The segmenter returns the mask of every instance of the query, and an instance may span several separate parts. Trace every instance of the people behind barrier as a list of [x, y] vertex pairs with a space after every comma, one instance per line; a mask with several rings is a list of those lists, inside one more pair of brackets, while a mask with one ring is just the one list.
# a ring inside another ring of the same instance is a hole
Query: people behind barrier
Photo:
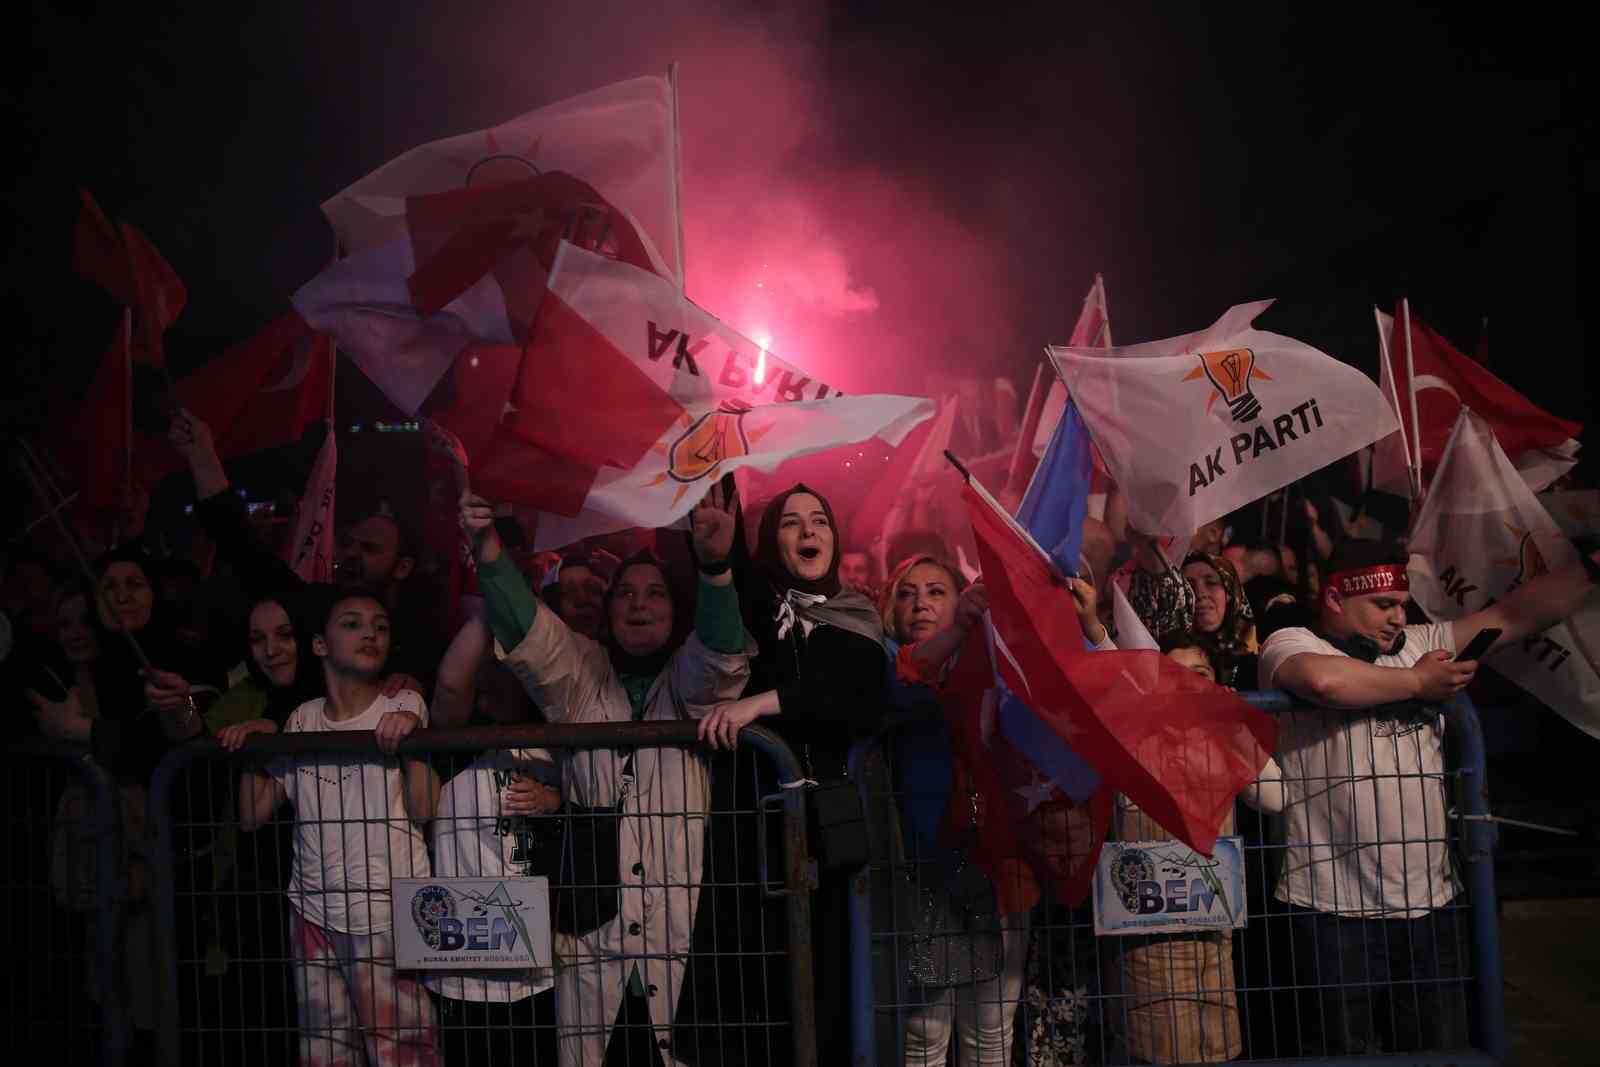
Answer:
[[240, 824], [247, 832], [262, 828], [286, 800], [294, 810], [293, 871], [287, 891], [291, 909], [290, 952], [300, 1036], [299, 1062], [312, 1065], [367, 1061], [373, 1065], [442, 1064], [433, 1001], [413, 974], [395, 969], [393, 877], [428, 877], [432, 870], [423, 830], [433, 814], [439, 784], [426, 760], [396, 756], [399, 743], [428, 722], [422, 697], [408, 688], [388, 697], [383, 684], [390, 643], [389, 611], [378, 593], [344, 589], [328, 591], [309, 606], [312, 636], [309, 650], [321, 663], [325, 695], [303, 703], [288, 716], [283, 732], [373, 731], [383, 758], [321, 754], [276, 758], [240, 777], [238, 804]]
[[1580, 608], [1593, 590], [1592, 572], [1580, 566], [1530, 579], [1498, 603], [1450, 622], [1408, 624], [1407, 552], [1393, 544], [1350, 541], [1333, 552], [1312, 626], [1278, 629], [1262, 648], [1260, 674], [1265, 686], [1285, 689], [1313, 707], [1282, 716], [1278, 758], [1284, 769], [1286, 836], [1283, 869], [1275, 894], [1294, 914], [1302, 983], [1318, 989], [1320, 1028], [1301, 1037], [1305, 1047], [1336, 1055], [1460, 1047], [1467, 1041], [1467, 1021], [1460, 991], [1467, 955], [1459, 909], [1451, 906], [1463, 889], [1451, 849], [1444, 740], [1448, 725], [1439, 705], [1469, 686], [1479, 662], [1456, 658], [1481, 631], [1497, 631], [1485, 653], [1542, 632]]
[[[698, 720], [699, 747], [485, 751], [438, 788], [419, 762], [296, 757], [246, 775], [237, 819], [253, 830], [286, 798], [295, 805], [294, 870], [284, 873], [294, 923], [293, 960], [307, 1063], [351, 1046], [384, 1063], [399, 1055], [497, 1061], [524, 1048], [492, 1036], [530, 1030], [555, 1036], [562, 1064], [601, 1063], [624, 1000], [641, 1006], [654, 1055], [673, 1063], [674, 1028], [706, 865], [702, 835], [661, 831], [646, 815], [710, 816], [710, 762], [754, 722], [773, 729], [800, 758], [814, 814], [849, 792], [850, 745], [882, 735], [893, 711], [922, 714], [922, 734], [901, 724], [891, 736], [906, 856], [946, 879], [962, 865], [957, 829], [974, 793], [952, 760], [938, 691], [983, 612], [984, 586], [939, 534], [901, 522], [886, 558], [844, 543], [829, 496], [802, 482], [770, 499], [748, 556], [734, 550], [739, 512], [721, 484], [690, 514], [694, 595], [670, 551], [610, 564], [594, 545], [570, 545], [532, 586], [500, 544], [510, 522], [477, 497], [464, 497], [460, 521], [473, 536], [480, 596], [446, 643], [439, 619], [413, 610], [420, 550], [393, 515], [367, 514], [343, 532], [335, 587], [305, 585], [260, 543], [200, 421], [180, 415], [171, 432], [195, 482], [197, 518], [244, 597], [234, 625], [188, 626], [185, 596], [159, 587], [194, 579], [134, 542], [101, 558], [90, 593], [64, 582], [53, 597], [55, 645], [28, 696], [45, 735], [81, 743], [136, 792], [175, 745], [206, 733], [245, 758], [256, 734], [378, 728], [386, 746], [423, 724]], [[1480, 628], [1500, 628], [1497, 648], [1540, 631], [1584, 602], [1586, 572], [1533, 578], [1496, 606], [1448, 624], [1407, 624], [1404, 551], [1332, 536], [1331, 506], [1303, 505], [1275, 539], [1226, 522], [1206, 524], [1179, 560], [1161, 540], [1086, 520], [1081, 577], [1070, 579], [1084, 633], [1096, 647], [1115, 648], [1111, 585], [1116, 582], [1170, 658], [1233, 689], [1286, 689], [1304, 704], [1282, 715], [1279, 751], [1238, 799], [1261, 812], [1246, 862], [1293, 925], [1296, 973], [1236, 974], [1250, 934], [1102, 940], [1098, 1027], [1129, 1058], [1210, 1061], [1263, 1052], [1248, 989], [1297, 982], [1316, 1003], [1275, 1051], [1342, 1054], [1464, 1045], [1465, 953], [1439, 702], [1470, 683], [1475, 667], [1451, 659]], [[446, 976], [422, 986], [393, 971], [387, 877], [433, 870], [442, 876], [543, 874], [551, 879], [559, 959], [552, 996], [527, 977]], [[1009, 1062], [1018, 1044], [1031, 1064], [1048, 1041], [1015, 1029], [1043, 1019], [1062, 982], [1042, 976], [1045, 938], [1028, 936], [1041, 889], [995, 882], [993, 967], [973, 953], [956, 971], [903, 973], [905, 1062]], [[811, 822], [819, 884], [810, 901], [819, 1043], [824, 1060], [850, 1055], [849, 900], [851, 842], [844, 821]], [[385, 832], [329, 844], [319, 826], [375, 803]], [[1069, 804], [1037, 820], [1042, 852], [1080, 834], [1083, 812]], [[1124, 800], [1113, 815], [1119, 837], [1158, 841], [1167, 833]], [[575, 842], [573, 812], [588, 821], [587, 872], [558, 867]], [[393, 1006], [404, 1020], [388, 1039], [360, 1030]], [[938, 929], [931, 911], [901, 915], [913, 940]], [[58, 890], [68, 899], [91, 892], [65, 863]], [[540, 854], [534, 826], [557, 827], [557, 846]], [[305, 611], [329, 597], [355, 621]], [[610, 851], [593, 847], [597, 825], [616, 838]]]

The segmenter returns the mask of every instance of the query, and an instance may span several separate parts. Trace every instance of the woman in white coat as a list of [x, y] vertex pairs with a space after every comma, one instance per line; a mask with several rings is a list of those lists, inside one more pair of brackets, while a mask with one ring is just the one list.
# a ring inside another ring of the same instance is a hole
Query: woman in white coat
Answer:
[[[754, 643], [745, 631], [727, 561], [735, 529], [734, 513], [715, 489], [693, 512], [693, 536], [700, 567], [694, 631], [681, 643], [673, 641], [673, 595], [661, 565], [646, 553], [623, 562], [605, 599], [605, 629], [599, 642], [575, 633], [533, 596], [524, 579], [500, 548], [489, 503], [469, 493], [462, 498], [462, 522], [477, 541], [478, 575], [491, 627], [512, 671], [552, 722], [617, 722], [697, 718], [717, 703], [737, 698], [747, 682]], [[584, 749], [571, 751], [565, 760], [563, 795], [569, 807], [620, 808], [621, 819], [595, 820], [595, 825], [617, 826], [617, 872], [578, 870], [576, 881], [623, 886], [613, 898], [607, 890], [578, 890], [578, 898], [593, 893], [588, 907], [578, 905], [579, 933], [558, 937], [557, 1018], [562, 1067], [601, 1067], [618, 1009], [628, 988], [644, 995], [657, 1048], [665, 1064], [674, 1064], [670, 1028], [683, 985], [702, 871], [710, 776], [704, 754], [681, 746], [630, 750]]]

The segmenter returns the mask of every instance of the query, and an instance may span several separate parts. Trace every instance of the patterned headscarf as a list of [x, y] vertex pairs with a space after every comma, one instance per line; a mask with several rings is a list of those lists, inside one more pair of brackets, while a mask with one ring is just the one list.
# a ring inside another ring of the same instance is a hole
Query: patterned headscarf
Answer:
[[1253, 612], [1232, 563], [1221, 556], [1203, 552], [1191, 552], [1184, 558], [1183, 567], [1199, 562], [1210, 566], [1218, 575], [1223, 587], [1227, 606], [1221, 624], [1216, 632], [1207, 634], [1194, 632], [1195, 638], [1219, 655], [1232, 659], [1256, 653], [1257, 647]]

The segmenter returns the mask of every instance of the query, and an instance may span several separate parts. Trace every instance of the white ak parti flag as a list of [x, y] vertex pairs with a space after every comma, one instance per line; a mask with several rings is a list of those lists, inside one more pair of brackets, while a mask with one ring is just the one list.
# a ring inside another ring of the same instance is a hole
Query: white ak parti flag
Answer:
[[[1527, 580], [1578, 564], [1576, 551], [1505, 455], [1486, 421], [1463, 407], [1449, 439], [1411, 537], [1409, 571], [1412, 595], [1432, 619], [1445, 620], [1470, 615], [1503, 597]], [[1600, 737], [1600, 607], [1590, 606], [1541, 634], [1499, 649], [1486, 659], [1491, 666], [1590, 735]]]
[[1081, 412], [1115, 482], [1123, 488], [1132, 525], [1145, 533], [1183, 535], [1394, 432], [1398, 423], [1373, 382], [1361, 372], [1298, 340], [1252, 327], [1252, 322], [1273, 303], [1268, 300], [1233, 307], [1208, 329], [1170, 339], [1110, 349], [1051, 347], [1046, 350]]
[[[672, 281], [630, 265], [563, 243], [552, 274], [549, 292], [584, 330], [589, 358], [626, 359], [681, 410], [667, 428], [630, 468], [603, 467], [594, 474], [576, 514], [539, 513], [536, 548], [564, 546], [584, 537], [625, 528], [666, 526], [687, 514], [716, 479], [746, 466], [769, 471], [786, 460], [876, 436], [893, 445], [934, 412], [934, 402], [924, 398], [884, 395], [841, 396], [830, 385], [779, 359], [682, 296]], [[574, 418], [608, 419], [607, 395], [582, 396], [570, 391], [560, 406]], [[518, 388], [531, 402], [542, 398], [536, 350], [531, 345]], [[514, 408], [502, 416], [502, 442], [514, 438], [524, 413]], [[557, 415], [551, 411], [534, 421], [544, 423]]]
[[306, 582], [331, 583], [334, 579], [335, 543], [335, 509], [337, 466], [336, 431], [330, 424], [306, 485], [296, 517], [293, 535], [286, 545], [287, 563], [299, 578]]

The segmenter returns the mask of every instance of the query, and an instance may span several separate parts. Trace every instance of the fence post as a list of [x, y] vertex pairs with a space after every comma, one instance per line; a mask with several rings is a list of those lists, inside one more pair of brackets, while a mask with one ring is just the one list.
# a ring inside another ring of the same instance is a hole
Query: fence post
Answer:
[[[817, 1041], [813, 979], [813, 956], [810, 901], [811, 891], [806, 830], [806, 790], [799, 788], [784, 789], [784, 847], [788, 949], [793, 1017], [793, 1051], [795, 1067], [817, 1067]], [[795, 783], [804, 777], [799, 761], [787, 744], [767, 727], [750, 725], [740, 733], [740, 742], [748, 742], [769, 760], [781, 783]]]
[[1456, 808], [1463, 822], [1464, 869], [1473, 934], [1472, 941], [1477, 1011], [1486, 1053], [1503, 1062], [1509, 1057], [1509, 1037], [1506, 1024], [1503, 969], [1499, 934], [1494, 857], [1497, 836], [1494, 824], [1487, 818], [1490, 814], [1486, 765], [1486, 748], [1480, 720], [1470, 699], [1463, 693], [1448, 705], [1449, 725], [1457, 739], [1459, 766]]
[[126, 1018], [120, 1007], [125, 1003], [124, 976], [117, 952], [124, 891], [122, 854], [123, 842], [119, 792], [107, 772], [85, 755], [75, 765], [94, 797], [93, 820], [96, 827], [96, 895], [100, 905], [94, 920], [95, 941], [94, 953], [102, 986], [102, 1022], [105, 1034], [104, 1062], [110, 1066], [124, 1063], [128, 1040]]
[[169, 751], [152, 774], [148, 804], [148, 817], [151, 839], [151, 899], [154, 927], [154, 972], [150, 977], [162, 995], [157, 997], [157, 1049], [159, 1062], [169, 1067], [176, 1067], [181, 1061], [179, 1034], [181, 1025], [177, 951], [176, 888], [176, 861], [173, 834], [173, 789], [181, 774], [191, 765], [198, 754], [215, 749], [215, 742], [203, 736]]

